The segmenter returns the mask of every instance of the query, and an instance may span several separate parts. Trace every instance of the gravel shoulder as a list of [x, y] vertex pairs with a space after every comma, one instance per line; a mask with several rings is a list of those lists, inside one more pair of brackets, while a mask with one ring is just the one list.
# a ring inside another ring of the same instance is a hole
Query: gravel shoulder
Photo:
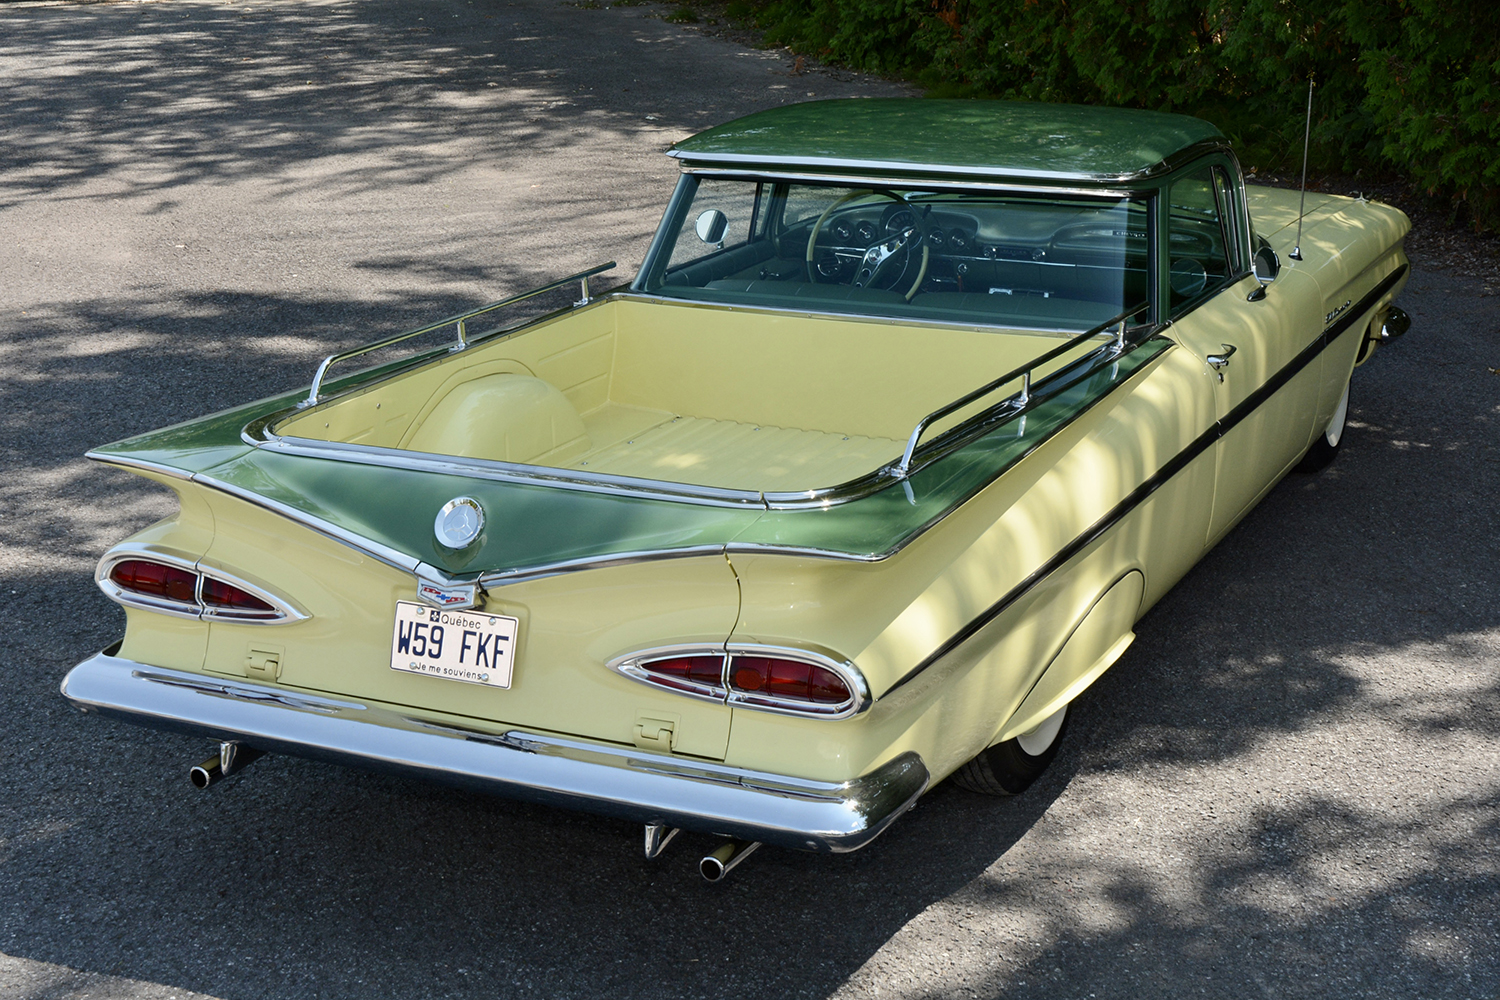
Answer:
[[1082, 701], [1057, 764], [1025, 797], [994, 802], [942, 784], [869, 850], [832, 858], [763, 849], [719, 886], [702, 882], [693, 862], [711, 842], [684, 834], [656, 864], [641, 860], [637, 827], [275, 757], [205, 794], [184, 779], [205, 744], [74, 714], [56, 694], [64, 671], [120, 634], [124, 615], [93, 588], [92, 565], [106, 545], [171, 510], [171, 498], [137, 478], [88, 465], [87, 447], [307, 382], [318, 356], [612, 258], [633, 274], [676, 172], [662, 152], [676, 138], [751, 110], [812, 97], [903, 94], [899, 85], [813, 67], [661, 20], [668, 7], [571, 5], [549, 0], [91, 3], [9, 3], [0, 8], [0, 273], [0, 624], [0, 996], [21, 998], [708, 997], [1485, 997], [1500, 994], [1500, 404], [1500, 303], [1491, 276], [1425, 249], [1403, 299], [1413, 330], [1357, 371], [1344, 453], [1324, 475], [1288, 478], [1142, 622], [1126, 656]]

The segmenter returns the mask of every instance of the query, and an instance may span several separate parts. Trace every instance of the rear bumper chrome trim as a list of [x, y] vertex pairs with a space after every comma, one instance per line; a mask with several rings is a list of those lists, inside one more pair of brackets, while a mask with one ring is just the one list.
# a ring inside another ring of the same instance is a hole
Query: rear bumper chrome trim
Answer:
[[907, 751], [864, 776], [843, 783], [819, 782], [518, 730], [494, 733], [433, 722], [352, 700], [149, 666], [102, 652], [78, 664], [62, 682], [62, 695], [80, 709], [138, 724], [369, 770], [401, 774], [533, 802], [815, 852], [842, 853], [863, 848], [912, 805], [928, 786], [930, 774], [918, 755]]

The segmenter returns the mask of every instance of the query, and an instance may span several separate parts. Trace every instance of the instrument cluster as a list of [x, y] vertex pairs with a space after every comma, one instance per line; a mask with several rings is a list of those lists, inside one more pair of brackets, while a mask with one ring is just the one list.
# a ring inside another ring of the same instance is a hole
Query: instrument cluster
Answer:
[[[916, 251], [923, 244], [929, 251], [929, 284], [963, 287], [962, 277], [974, 261], [1044, 261], [1048, 255], [1045, 246], [1001, 245], [981, 242], [978, 220], [965, 215], [932, 212], [919, 221], [926, 227], [922, 243], [911, 248]], [[838, 281], [853, 273], [864, 254], [873, 245], [905, 231], [918, 224], [918, 210], [904, 205], [890, 205], [878, 215], [856, 210], [829, 220], [820, 234], [816, 266], [822, 278]]]

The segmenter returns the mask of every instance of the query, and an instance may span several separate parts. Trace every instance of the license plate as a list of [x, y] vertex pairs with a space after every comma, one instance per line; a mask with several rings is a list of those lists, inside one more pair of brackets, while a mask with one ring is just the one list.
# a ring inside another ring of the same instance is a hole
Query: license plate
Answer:
[[513, 669], [513, 652], [519, 623], [517, 618], [469, 610], [446, 610], [415, 602], [397, 601], [392, 646], [391, 669], [502, 688], [510, 688]]

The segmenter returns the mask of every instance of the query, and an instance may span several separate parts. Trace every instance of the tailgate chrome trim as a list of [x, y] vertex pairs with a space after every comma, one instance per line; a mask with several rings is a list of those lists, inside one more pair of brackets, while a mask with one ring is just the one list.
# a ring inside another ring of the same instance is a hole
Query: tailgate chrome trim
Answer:
[[814, 781], [519, 730], [493, 732], [421, 719], [378, 706], [238, 680], [155, 667], [102, 652], [73, 667], [62, 683], [60, 693], [79, 709], [141, 725], [370, 770], [400, 774], [538, 803], [816, 852], [843, 853], [864, 847], [914, 804], [930, 783], [930, 773], [917, 754], [907, 751], [861, 777], [840, 783]]

